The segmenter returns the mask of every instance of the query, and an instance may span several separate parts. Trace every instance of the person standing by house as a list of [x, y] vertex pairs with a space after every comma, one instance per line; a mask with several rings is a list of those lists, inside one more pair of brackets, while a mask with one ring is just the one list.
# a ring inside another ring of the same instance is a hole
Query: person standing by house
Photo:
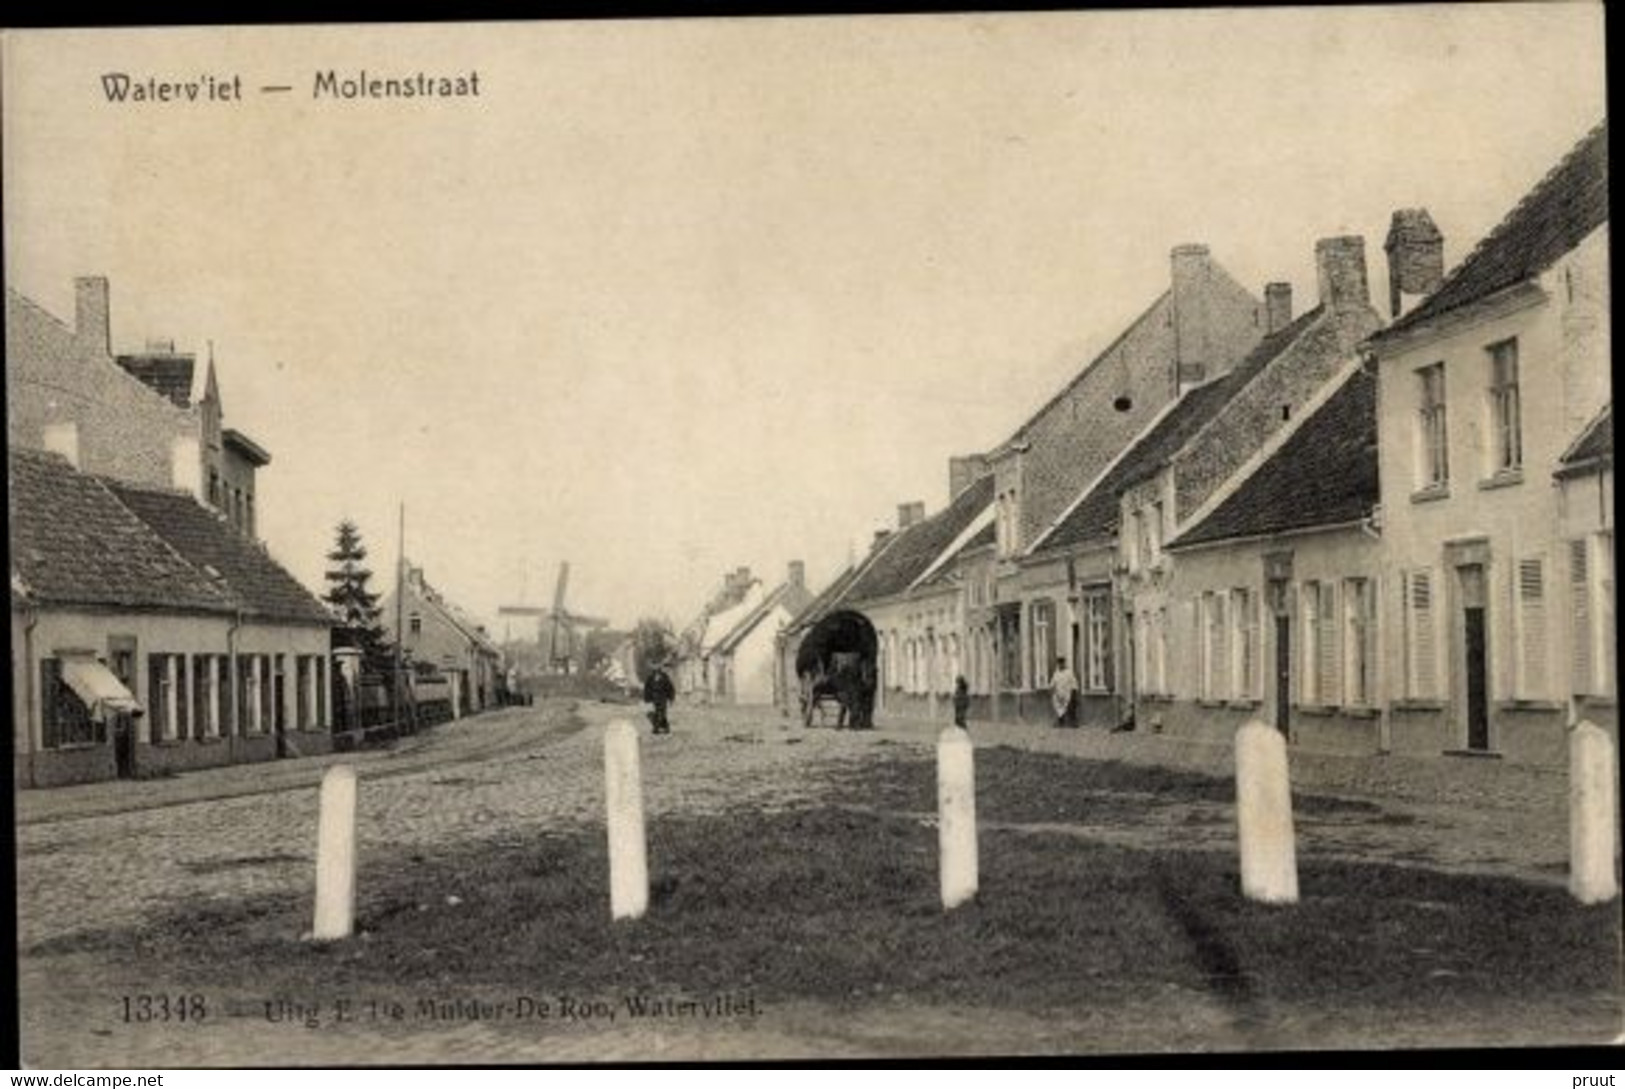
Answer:
[[653, 705], [648, 715], [653, 728], [653, 733], [657, 735], [670, 733], [670, 725], [667, 716], [667, 707], [675, 696], [675, 687], [663, 663], [655, 663], [646, 678], [643, 691], [643, 702]]
[[1065, 658], [1057, 658], [1055, 670], [1050, 680], [1052, 703], [1056, 717], [1056, 728], [1075, 728], [1078, 723], [1078, 684], [1076, 678], [1068, 666]]
[[955, 725], [963, 729], [968, 729], [968, 712], [970, 704], [970, 699], [966, 678], [962, 675], [956, 676], [953, 698], [954, 721]]

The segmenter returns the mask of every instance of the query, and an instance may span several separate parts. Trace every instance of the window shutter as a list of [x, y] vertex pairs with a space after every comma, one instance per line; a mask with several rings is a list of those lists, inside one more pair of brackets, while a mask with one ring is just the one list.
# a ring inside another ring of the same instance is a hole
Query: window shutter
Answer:
[[1320, 584], [1321, 599], [1318, 614], [1319, 628], [1317, 642], [1319, 676], [1318, 691], [1320, 703], [1328, 706], [1337, 704], [1339, 700], [1338, 692], [1339, 662], [1337, 654], [1337, 631], [1336, 586], [1332, 581]]
[[1300, 686], [1300, 699], [1303, 704], [1311, 705], [1319, 702], [1318, 646], [1319, 640], [1319, 616], [1320, 600], [1318, 583], [1306, 582], [1301, 587], [1299, 596], [1301, 605], [1303, 636], [1301, 652]]
[[1228, 643], [1227, 600], [1225, 594], [1219, 593], [1213, 597], [1214, 609], [1213, 622], [1211, 626], [1214, 642], [1214, 650], [1212, 659], [1213, 699], [1223, 699], [1228, 695], [1230, 664]]
[[1430, 698], [1434, 695], [1436, 679], [1435, 646], [1433, 623], [1431, 572], [1426, 570], [1411, 572], [1408, 589], [1408, 608], [1411, 692], [1414, 697]]
[[1590, 581], [1587, 542], [1582, 538], [1569, 542], [1570, 556], [1570, 588], [1572, 625], [1571, 638], [1573, 675], [1572, 679], [1573, 691], [1578, 694], [1590, 694], [1594, 685]]
[[1521, 559], [1518, 564], [1517, 581], [1520, 654], [1519, 661], [1521, 672], [1518, 686], [1520, 695], [1537, 696], [1544, 693], [1546, 665], [1546, 628], [1543, 560], [1538, 557]]

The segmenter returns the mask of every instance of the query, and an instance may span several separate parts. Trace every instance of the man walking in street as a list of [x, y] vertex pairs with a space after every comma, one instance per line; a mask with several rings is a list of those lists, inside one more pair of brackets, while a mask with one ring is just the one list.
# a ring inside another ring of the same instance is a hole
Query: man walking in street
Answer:
[[1050, 680], [1052, 704], [1056, 717], [1056, 728], [1072, 728], [1078, 725], [1078, 684], [1074, 675], [1067, 666], [1066, 658], [1057, 658], [1055, 670]]
[[652, 709], [647, 713], [655, 735], [669, 734], [670, 727], [667, 715], [667, 706], [675, 698], [675, 689], [672, 681], [662, 663], [655, 663], [646, 678], [643, 691], [643, 701], [652, 705]]

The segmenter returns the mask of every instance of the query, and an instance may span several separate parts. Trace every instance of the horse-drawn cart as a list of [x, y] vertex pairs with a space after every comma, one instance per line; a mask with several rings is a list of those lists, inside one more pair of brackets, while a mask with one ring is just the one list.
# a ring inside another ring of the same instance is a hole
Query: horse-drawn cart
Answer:
[[877, 680], [878, 638], [871, 622], [860, 613], [844, 610], [831, 613], [821, 619], [806, 633], [797, 652], [796, 665], [804, 726], [811, 726], [813, 714], [827, 701], [839, 706], [838, 726], [859, 729], [872, 729]]

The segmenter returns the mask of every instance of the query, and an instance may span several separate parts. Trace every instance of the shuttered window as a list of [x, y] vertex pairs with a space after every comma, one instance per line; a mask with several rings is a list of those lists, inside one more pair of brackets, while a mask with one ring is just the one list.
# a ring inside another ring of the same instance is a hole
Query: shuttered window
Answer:
[[1317, 692], [1319, 703], [1328, 706], [1336, 705], [1340, 698], [1340, 662], [1337, 651], [1338, 615], [1336, 604], [1336, 585], [1333, 581], [1319, 583], [1320, 602], [1317, 611], [1318, 628], [1316, 666], [1318, 671]]
[[1376, 637], [1376, 596], [1371, 581], [1364, 578], [1347, 579], [1344, 584], [1344, 610], [1346, 618], [1344, 646], [1345, 670], [1345, 703], [1351, 706], [1371, 706], [1374, 693], [1374, 671], [1377, 658]]
[[1213, 609], [1209, 629], [1211, 643], [1211, 673], [1213, 686], [1211, 699], [1226, 699], [1230, 688], [1228, 675], [1230, 668], [1227, 616], [1227, 598], [1223, 592], [1213, 594], [1211, 601]]
[[1300, 702], [1306, 706], [1320, 703], [1320, 695], [1318, 663], [1320, 635], [1319, 611], [1321, 602], [1318, 582], [1305, 582], [1300, 590], [1302, 636], [1299, 693]]
[[1516, 693], [1521, 698], [1539, 698], [1546, 694], [1547, 634], [1544, 560], [1539, 557], [1527, 557], [1519, 560], [1516, 566]]
[[1402, 583], [1406, 677], [1406, 696], [1415, 699], [1434, 699], [1437, 691], [1435, 624], [1431, 570], [1423, 569], [1407, 573]]
[[1583, 538], [1569, 541], [1572, 686], [1575, 694], [1590, 694], [1594, 686], [1594, 667], [1591, 594], [1587, 541]]
[[1230, 617], [1231, 621], [1231, 690], [1234, 698], [1243, 699], [1252, 697], [1255, 692], [1255, 635], [1256, 613], [1252, 596], [1247, 589], [1238, 588], [1231, 591]]

